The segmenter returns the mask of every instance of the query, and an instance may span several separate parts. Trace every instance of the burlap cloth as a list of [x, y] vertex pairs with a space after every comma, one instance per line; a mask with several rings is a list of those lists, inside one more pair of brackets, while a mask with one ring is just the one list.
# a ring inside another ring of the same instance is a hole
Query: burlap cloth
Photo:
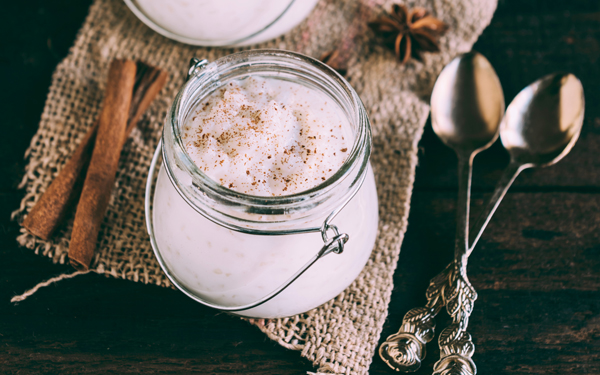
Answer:
[[[426, 55], [425, 63], [411, 62], [403, 66], [397, 63], [392, 52], [374, 43], [373, 34], [362, 26], [382, 5], [386, 10], [389, 4], [368, 0], [321, 0], [307, 20], [284, 36], [256, 47], [294, 50], [317, 58], [336, 47], [342, 40], [351, 41], [348, 35], [356, 35], [347, 77], [366, 105], [373, 127], [373, 146], [372, 162], [375, 171], [380, 205], [379, 237], [370, 259], [357, 280], [334, 300], [307, 313], [284, 319], [250, 321], [271, 338], [286, 348], [299, 351], [324, 373], [361, 374], [368, 372], [387, 312], [393, 285], [393, 276], [406, 227], [417, 156], [417, 147], [429, 110], [427, 97], [441, 68], [459, 52], [468, 51], [491, 18], [496, 7], [496, 0], [422, 0], [406, 2], [409, 7], [423, 6], [451, 27], [441, 42], [442, 52], [436, 55]], [[158, 35], [135, 18], [121, 0], [96, 0], [67, 58], [59, 64], [54, 74], [39, 128], [26, 153], [29, 162], [21, 185], [27, 192], [13, 218], [21, 220], [42, 194], [97, 117], [101, 105], [109, 62], [116, 57], [139, 59], [167, 70], [170, 75], [169, 83], [132, 134], [123, 151], [115, 187], [101, 233], [97, 253], [92, 264], [93, 271], [117, 278], [172, 287], [153, 255], [144, 223], [144, 189], [150, 161], [157, 144], [166, 112], [177, 91], [184, 81], [189, 59], [195, 56], [212, 60], [236, 51], [232, 49], [201, 48], [180, 44]], [[51, 242], [40, 241], [24, 231], [18, 238], [19, 243], [61, 264], [67, 261], [72, 218]]]

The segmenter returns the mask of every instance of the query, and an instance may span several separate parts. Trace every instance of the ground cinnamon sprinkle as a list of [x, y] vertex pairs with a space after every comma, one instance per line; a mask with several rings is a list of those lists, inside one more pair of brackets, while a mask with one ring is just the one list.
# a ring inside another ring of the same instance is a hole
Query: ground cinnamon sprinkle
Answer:
[[266, 196], [274, 196], [292, 194], [309, 189], [323, 182], [339, 169], [347, 156], [334, 152], [338, 150], [347, 151], [349, 144], [345, 139], [353, 139], [350, 125], [337, 105], [324, 94], [296, 83], [273, 78], [253, 77], [233, 82], [217, 90], [203, 101], [194, 111], [184, 126], [183, 137], [187, 152], [202, 171], [225, 187], [247, 194]]

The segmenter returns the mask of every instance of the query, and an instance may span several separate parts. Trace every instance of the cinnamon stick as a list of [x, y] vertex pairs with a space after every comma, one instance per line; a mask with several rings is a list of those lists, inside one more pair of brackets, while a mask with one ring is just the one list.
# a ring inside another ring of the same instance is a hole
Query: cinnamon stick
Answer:
[[[72, 205], [79, 195], [86, 172], [91, 158], [99, 123], [96, 121], [79, 145], [71, 157], [36, 204], [30, 211], [22, 224], [30, 233], [47, 241], [61, 223]], [[135, 127], [141, 116], [147, 109], [156, 96], [164, 86], [168, 76], [166, 72], [138, 61], [135, 81], [128, 119], [125, 141], [127, 136]]]
[[126, 138], [135, 127], [140, 118], [147, 109], [166, 83], [168, 76], [167, 72], [141, 62], [137, 62], [136, 83], [135, 83], [131, 106], [129, 114], [127, 131]]
[[69, 257], [71, 265], [80, 270], [87, 270], [94, 254], [100, 226], [109, 202], [111, 192], [113, 188], [122, 146], [126, 135], [128, 114], [129, 114], [136, 74], [136, 63], [130, 60], [115, 60], [110, 64], [104, 104], [99, 118], [99, 122], [95, 144], [76, 212], [69, 251]]

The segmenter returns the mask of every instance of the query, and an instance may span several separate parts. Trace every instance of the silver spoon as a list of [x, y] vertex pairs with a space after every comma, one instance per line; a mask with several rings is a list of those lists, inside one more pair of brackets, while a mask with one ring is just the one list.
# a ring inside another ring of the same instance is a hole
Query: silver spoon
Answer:
[[489, 202], [474, 226], [476, 235], [472, 237], [468, 254], [470, 255], [504, 196], [520, 172], [529, 168], [549, 166], [556, 163], [569, 153], [579, 136], [583, 122], [585, 106], [584, 94], [582, 84], [573, 74], [555, 73], [544, 77], [531, 84], [520, 92], [512, 101], [501, 124], [500, 131], [501, 140], [511, 157], [511, 161], [503, 173]]
[[462, 260], [455, 259], [455, 264], [459, 265], [458, 273], [451, 273], [450, 284], [438, 288], [447, 290], [443, 295], [449, 315], [453, 318], [453, 323], [441, 332], [439, 340], [440, 350], [440, 359], [434, 366], [434, 374], [476, 374], [476, 368], [471, 358], [474, 352], [474, 347], [466, 330], [476, 294], [466, 277], [466, 261], [505, 194], [519, 173], [524, 169], [552, 165], [562, 159], [573, 147], [580, 133], [584, 115], [584, 97], [583, 88], [579, 80], [572, 74], [555, 73], [542, 78], [528, 86], [518, 94], [509, 106], [500, 127], [501, 140], [511, 157], [511, 161], [505, 170], [487, 207], [475, 226], [476, 234]]
[[[462, 256], [468, 252], [468, 226], [470, 191], [473, 159], [477, 153], [487, 148], [497, 139], [499, 126], [505, 107], [503, 92], [498, 78], [493, 68], [486, 58], [474, 51], [457, 57], [445, 67], [436, 81], [431, 98], [431, 116], [433, 129], [444, 143], [456, 151], [459, 162], [458, 172], [459, 176], [455, 254]], [[444, 305], [443, 298], [429, 299], [430, 287], [428, 292], [428, 302], [426, 307], [412, 309], [405, 316], [399, 332], [390, 336], [379, 348], [380, 357], [394, 370], [410, 372], [418, 370], [425, 355], [425, 344], [433, 339], [435, 324], [434, 319]]]

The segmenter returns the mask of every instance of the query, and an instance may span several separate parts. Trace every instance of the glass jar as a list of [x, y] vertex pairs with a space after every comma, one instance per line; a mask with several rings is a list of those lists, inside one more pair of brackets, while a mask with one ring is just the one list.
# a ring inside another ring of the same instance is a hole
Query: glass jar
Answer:
[[149, 27], [163, 36], [188, 44], [207, 46], [238, 46], [254, 44], [275, 38], [283, 34], [301, 22], [315, 6], [318, 0], [164, 0], [124, 0], [125, 3], [136, 16]]
[[[253, 50], [230, 55], [211, 63], [195, 60], [190, 69], [189, 79], [177, 95], [166, 118], [161, 144], [157, 149], [151, 165], [146, 192], [146, 220], [153, 249], [162, 268], [173, 284], [189, 296], [206, 305], [247, 317], [270, 318], [289, 316], [304, 312], [323, 304], [343, 291], [358, 275], [366, 263], [374, 245], [378, 222], [378, 207], [374, 177], [370, 166], [371, 136], [370, 123], [363, 105], [355, 91], [339, 74], [320, 62], [304, 55], [278, 50]], [[240, 193], [222, 186], [209, 178], [190, 158], [181, 139], [181, 128], [198, 104], [214, 91], [232, 81], [250, 76], [290, 81], [323, 93], [338, 106], [352, 129], [353, 145], [346, 160], [335, 174], [314, 188], [292, 195], [263, 197]]]

